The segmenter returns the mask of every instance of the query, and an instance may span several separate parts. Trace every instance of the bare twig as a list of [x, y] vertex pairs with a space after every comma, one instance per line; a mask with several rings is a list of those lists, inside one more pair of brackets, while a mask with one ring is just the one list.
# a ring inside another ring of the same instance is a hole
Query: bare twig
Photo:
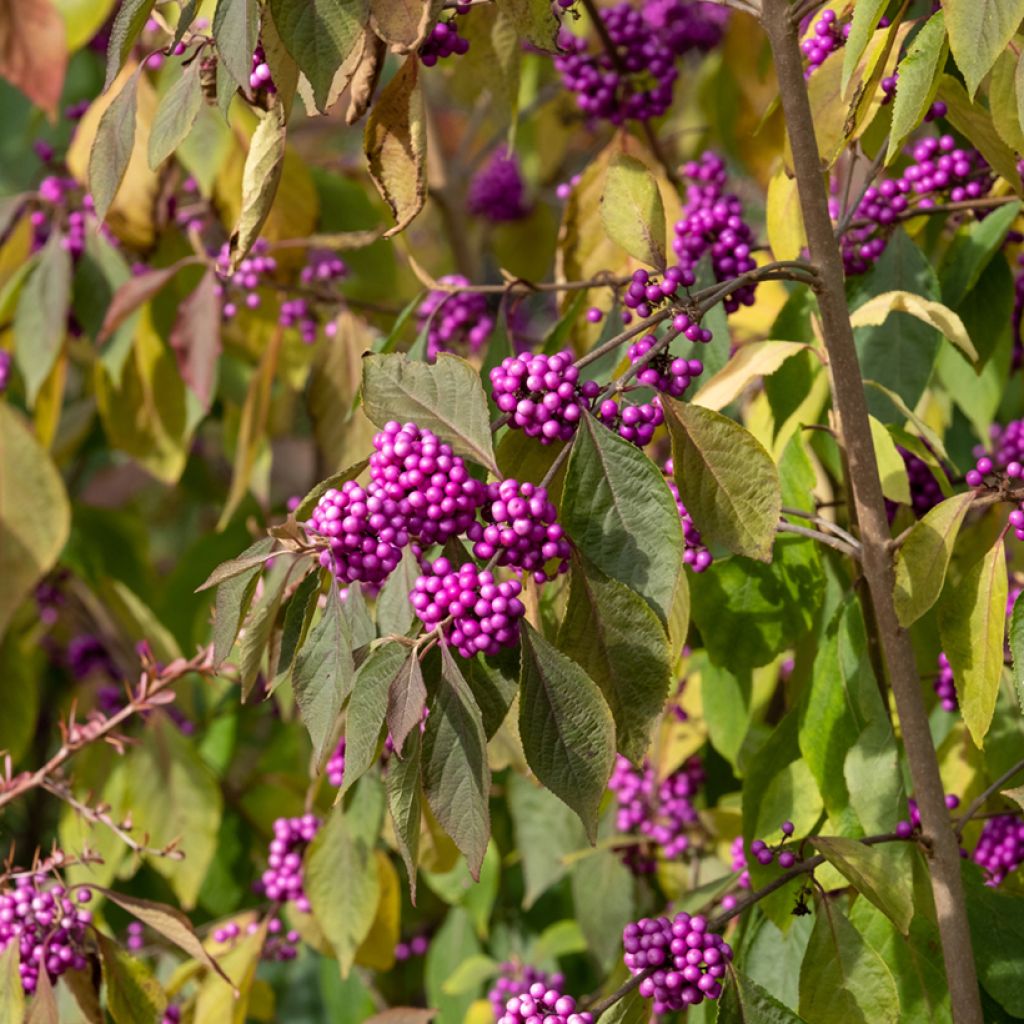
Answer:
[[807, 537], [832, 548], [859, 561], [859, 544], [856, 548], [838, 538], [810, 528], [780, 520], [776, 527], [777, 532], [794, 534]]
[[976, 816], [978, 812], [992, 795], [1016, 775], [1024, 770], [1024, 760], [1021, 760], [1007, 770], [974, 799], [956, 823], [955, 833], [958, 838], [970, 820]]

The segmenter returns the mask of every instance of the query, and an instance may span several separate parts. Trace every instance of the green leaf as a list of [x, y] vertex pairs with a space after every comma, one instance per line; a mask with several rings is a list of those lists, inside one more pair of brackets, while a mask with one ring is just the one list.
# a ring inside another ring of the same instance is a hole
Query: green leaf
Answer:
[[374, 102], [367, 120], [364, 136], [364, 151], [370, 176], [395, 218], [396, 224], [382, 235], [387, 238], [401, 232], [423, 208], [426, 197], [426, 126], [422, 96], [418, 81], [419, 57], [415, 52], [408, 56], [402, 66]]
[[945, 500], [934, 507], [920, 520], [914, 524], [896, 555], [894, 605], [901, 625], [906, 629], [932, 607], [941, 594], [957, 536], [974, 496], [972, 492], [968, 491]]
[[488, 981], [499, 973], [500, 967], [499, 963], [488, 956], [482, 954], [478, 954], [465, 959], [442, 986], [445, 995], [459, 995], [470, 992], [477, 993], [484, 982]]
[[223, 801], [218, 781], [201, 757], [196, 745], [164, 714], [158, 714], [149, 728], [145, 742], [132, 749], [125, 785], [124, 807], [131, 810], [135, 834], [148, 837], [148, 846], [159, 849], [173, 843], [185, 854], [184, 859], [176, 860], [158, 856], [146, 856], [146, 862], [158, 873], [166, 878], [184, 910], [194, 907], [209, 867], [216, 853]]
[[[942, 277], [942, 292], [944, 300], [949, 307], [957, 309], [975, 287], [992, 259], [1003, 247], [1007, 234], [1021, 209], [1021, 202], [1012, 202], [988, 213], [983, 220], [971, 222], [968, 226], [957, 233], [944, 267]], [[983, 348], [981, 354], [983, 362], [989, 353]]]
[[572, 870], [571, 885], [575, 916], [587, 940], [590, 953], [604, 971], [610, 971], [611, 967], [621, 963], [622, 951], [621, 935], [625, 925], [639, 916], [634, 897], [635, 880], [617, 852], [607, 849], [600, 849], [583, 858]]
[[400, 757], [407, 737], [413, 730], [419, 728], [423, 721], [423, 711], [426, 704], [427, 693], [418, 656], [413, 652], [399, 672], [392, 679], [387, 696], [386, 720], [395, 751]]
[[608, 236], [633, 257], [657, 269], [665, 268], [666, 252], [666, 225], [665, 212], [658, 184], [652, 173], [641, 161], [625, 154], [618, 154], [609, 165], [600, 204], [601, 218]]
[[53, 566], [68, 537], [70, 529], [70, 508], [62, 479], [46, 452], [39, 444], [21, 415], [8, 402], [0, 401], [0, 580], [0, 635], [2, 635], [18, 606], [41, 576]]
[[385, 778], [388, 805], [391, 813], [398, 848], [405, 864], [411, 892], [411, 900], [415, 906], [421, 817], [420, 772], [421, 768], [421, 736], [417, 729], [411, 733], [406, 742], [402, 757], [391, 760]]
[[333, 810], [310, 844], [304, 858], [304, 887], [311, 905], [313, 915], [328, 940], [337, 958], [342, 977], [347, 977], [354, 961], [356, 952], [368, 934], [373, 924], [380, 895], [380, 877], [374, 861], [373, 842], [360, 833], [362, 823], [353, 821], [337, 806]]
[[104, 92], [109, 88], [121, 69], [144, 26], [154, 4], [154, 0], [125, 0], [119, 6], [111, 28], [107, 52], [106, 75], [104, 85]]
[[943, 5], [950, 47], [954, 58], [965, 79], [968, 96], [972, 98], [980, 83], [989, 72], [1000, 53], [1005, 49], [1024, 18], [1024, 0], [946, 0]]
[[132, 154], [135, 140], [137, 91], [141, 69], [141, 65], [123, 85], [117, 96], [105, 110], [100, 120], [90, 153], [88, 178], [97, 218], [104, 220], [122, 182]]
[[615, 759], [615, 730], [611, 713], [599, 688], [582, 668], [555, 648], [530, 626], [522, 625], [522, 663], [519, 730], [527, 762], [538, 779], [578, 814], [592, 843], [596, 840], [598, 811]]
[[615, 722], [617, 750], [636, 764], [642, 761], [649, 745], [652, 731], [662, 712], [670, 685], [672, 656], [665, 633], [657, 617], [637, 594], [582, 560], [574, 560], [569, 600], [558, 636], [558, 645], [601, 689]]
[[167, 1005], [167, 999], [162, 988], [144, 963], [120, 948], [116, 943], [101, 932], [96, 932], [95, 936], [99, 949], [102, 966], [107, 1008], [115, 1024], [159, 1024]]
[[236, 267], [258, 238], [272, 208], [283, 173], [285, 158], [287, 129], [282, 105], [276, 103], [263, 115], [251, 137], [242, 175], [242, 198], [238, 221], [230, 240], [232, 270]]
[[452, 446], [454, 453], [470, 458], [497, 474], [489, 424], [486, 400], [479, 375], [466, 360], [441, 352], [434, 364], [409, 360], [404, 354], [368, 355], [363, 359], [363, 404], [367, 416], [380, 429], [390, 420], [415, 422], [419, 426], [430, 430]]
[[182, 72], [163, 97], [154, 117], [149, 139], [148, 159], [150, 167], [155, 170], [180, 146], [189, 134], [202, 106], [203, 98], [200, 78], [201, 60], [196, 57]]
[[1018, 111], [1018, 119], [1022, 133], [1024, 130], [1024, 55], [1018, 57], [1014, 75], [1014, 95]]
[[423, 788], [431, 809], [444, 829], [466, 857], [471, 874], [478, 880], [490, 833], [489, 801], [491, 774], [487, 761], [486, 740], [479, 709], [468, 686], [446, 646], [441, 644], [441, 677], [430, 686], [430, 713], [423, 741]]
[[375, 602], [377, 626], [381, 635], [407, 635], [415, 620], [415, 614], [409, 599], [409, 595], [416, 580], [421, 573], [417, 560], [410, 547], [403, 549], [401, 560], [396, 568], [388, 577]]
[[19, 971], [19, 944], [11, 941], [0, 954], [0, 1020], [9, 1021], [13, 1024], [24, 1020], [24, 992]]
[[652, 1020], [650, 1003], [634, 988], [600, 1016], [604, 1024], [648, 1024]]
[[306, 639], [322, 588], [321, 574], [316, 571], [310, 571], [298, 586], [288, 602], [283, 621], [277, 661], [274, 667], [275, 677], [273, 684], [274, 689], [291, 676], [295, 656]]
[[312, 86], [317, 108], [324, 114], [336, 72], [362, 41], [363, 29], [368, 17], [367, 0], [270, 0], [270, 9], [279, 35], [285, 47]]
[[259, 0], [218, 0], [213, 19], [213, 33], [219, 59], [239, 87], [247, 93], [251, 90], [249, 78], [252, 67], [252, 56], [259, 39]]
[[[474, 995], [470, 993], [454, 996], [444, 994], [444, 985], [461, 963], [482, 951], [470, 915], [462, 908], [454, 908], [445, 915], [444, 923], [432, 938], [425, 961], [423, 975], [426, 997], [425, 1001], [436, 1013], [433, 1024], [464, 1024], [467, 1013], [474, 1000]], [[410, 1019], [408, 1024], [426, 1024], [419, 1016]], [[397, 1022], [382, 1020], [376, 1024], [404, 1024], [400, 1017]]]
[[892, 437], [886, 427], [871, 415], [869, 419], [872, 440], [875, 453], [878, 472], [883, 494], [889, 500], [904, 504], [910, 504], [911, 500], [910, 486], [905, 462], [900, 454]]
[[273, 550], [275, 540], [271, 537], [264, 537], [256, 541], [239, 556], [218, 565], [202, 584], [194, 592], [199, 593], [237, 577], [250, 578], [252, 571], [261, 569], [267, 561], [275, 557]]
[[345, 730], [345, 770], [341, 790], [343, 794], [369, 769], [377, 755], [388, 702], [389, 688], [408, 671], [408, 661], [419, 662], [416, 653], [409, 653], [408, 648], [398, 643], [388, 643], [373, 651], [357, 672], [347, 711]]
[[[904, 143], [913, 131], [920, 126], [937, 90], [938, 82], [948, 52], [944, 13], [941, 9], [932, 15], [916, 35], [898, 66], [899, 84], [893, 104], [892, 121], [885, 164], [891, 163], [901, 152]], [[848, 50], [845, 59], [849, 60], [850, 55]], [[857, 7], [855, 16], [861, 11]]]
[[878, 26], [879, 20], [887, 5], [887, 0], [867, 0], [854, 6], [853, 16], [845, 46], [840, 90], [842, 95], [846, 96], [851, 79]]
[[914, 915], [913, 895], [908, 863], [903, 856], [904, 848], [887, 849], [880, 846], [868, 846], [853, 839], [834, 836], [813, 838], [812, 843], [850, 882], [858, 891], [887, 915], [904, 935], [908, 935], [911, 921]]
[[764, 447], [740, 424], [714, 411], [690, 404], [666, 400], [663, 405], [672, 442], [675, 481], [686, 508], [708, 541], [722, 544], [734, 552], [766, 562], [770, 561], [781, 507], [781, 494], [777, 467]]
[[306, 643], [296, 656], [293, 674], [293, 688], [300, 715], [312, 741], [315, 761], [320, 766], [329, 752], [328, 746], [334, 736], [337, 720], [343, 705], [354, 684], [355, 672], [349, 637], [343, 621], [341, 604], [336, 585], [328, 589], [326, 605], [320, 620], [312, 630]]
[[557, 38], [560, 24], [549, 3], [544, 0], [508, 0], [507, 8], [518, 33], [526, 42], [547, 53], [560, 53]]
[[1019, 894], [983, 885], [975, 872], [965, 877], [967, 888], [967, 909], [974, 953], [978, 967], [979, 979], [986, 990], [1016, 1019], [1024, 1015], [1024, 980], [1020, 968], [1020, 951], [1024, 942], [1024, 901]]
[[1008, 627], [1008, 640], [1012, 658], [1013, 680], [1019, 703], [1024, 709], [1024, 600], [1019, 593], [1013, 607]]
[[70, 253], [63, 248], [64, 237], [56, 229], [51, 234], [35, 267], [29, 275], [20, 293], [13, 324], [17, 364], [26, 384], [26, 397], [30, 406], [34, 405], [64, 345], [72, 292], [72, 263]]
[[629, 442], [601, 425], [588, 414], [584, 414], [569, 458], [561, 511], [562, 523], [578, 549], [603, 572], [641, 594], [665, 623], [668, 619], [682, 563], [683, 543], [678, 509], [663, 476], [653, 462]]
[[551, 958], [558, 958], [575, 953], [586, 952], [587, 946], [586, 939], [577, 921], [573, 919], [565, 919], [549, 925], [537, 938], [530, 951], [530, 960], [534, 962], [541, 961]]
[[277, 622], [284, 590], [289, 580], [293, 562], [291, 558], [285, 556], [274, 563], [273, 567], [263, 578], [263, 591], [247, 618], [238, 649], [239, 674], [242, 701], [247, 701], [258, 676], [265, 666], [271, 678], [274, 671], [270, 646]]
[[836, 1020], [848, 1024], [899, 1024], [899, 1004], [895, 981], [886, 963], [865, 941], [836, 905], [830, 905], [824, 900], [817, 905], [815, 925], [800, 971], [800, 1015], [810, 1024], [833, 1024]]
[[731, 969], [725, 981], [725, 990], [720, 998], [717, 1024], [806, 1024], [803, 1019], [778, 1000], [753, 980], [737, 970]]
[[968, 570], [961, 581], [947, 592], [939, 609], [939, 626], [943, 649], [953, 670], [961, 713], [976, 746], [981, 748], [994, 713], [1003, 665], [1003, 647], [1008, 587], [1004, 545], [999, 538], [986, 555]]
[[225, 571], [230, 572], [230, 576], [222, 576], [218, 586], [214, 627], [214, 665], [219, 667], [230, 654], [242, 623], [248, 611], [262, 568], [274, 546], [274, 538], [267, 537], [257, 541], [237, 558], [218, 567], [200, 590], [215, 584], [214, 577]]

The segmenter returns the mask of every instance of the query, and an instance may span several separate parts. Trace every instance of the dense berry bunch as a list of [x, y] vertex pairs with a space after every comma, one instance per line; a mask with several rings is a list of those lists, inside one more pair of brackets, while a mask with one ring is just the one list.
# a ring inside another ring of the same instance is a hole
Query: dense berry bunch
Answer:
[[625, 965], [633, 975], [641, 974], [649, 967], [656, 967], [654, 973], [640, 982], [639, 991], [644, 998], [653, 999], [655, 1014], [675, 1012], [708, 999], [716, 999], [722, 992], [721, 980], [732, 957], [732, 949], [720, 936], [707, 930], [707, 921], [703, 916], [680, 913], [673, 918], [642, 919], [626, 926], [623, 933]]
[[[488, 340], [496, 323], [488, 308], [487, 297], [481, 293], [432, 290], [416, 310], [419, 330], [427, 329], [427, 357], [432, 361], [440, 351], [465, 349], [472, 353], [478, 352]], [[440, 283], [460, 287], [469, 286], [468, 279], [460, 275], [448, 275], [440, 278]]]
[[658, 36], [673, 53], [680, 56], [692, 51], [704, 53], [714, 48], [721, 42], [729, 14], [728, 8], [723, 5], [697, 0], [645, 0], [642, 9], [643, 17]]
[[1014, 370], [1020, 370], [1024, 363], [1024, 339], [1021, 332], [1024, 318], [1024, 253], [1019, 253], [1017, 259], [1017, 271], [1015, 276], [1014, 307], [1012, 322], [1013, 349], [1012, 366]]
[[[74, 178], [46, 175], [39, 184], [29, 217], [32, 230], [31, 251], [36, 252], [42, 249], [54, 231], [61, 231], [60, 244], [76, 263], [85, 252], [87, 232], [90, 223], [96, 224], [92, 195], [82, 192], [81, 187]], [[116, 240], [105, 224], [98, 227], [107, 240], [116, 244]]]
[[[460, 35], [455, 17], [436, 22], [427, 40], [420, 46], [419, 55], [421, 62], [428, 67], [434, 66], [438, 61], [454, 55], [463, 55], [469, 51], [470, 43], [468, 39]], [[462, 14], [469, 10], [469, 5], [456, 5], [456, 14]]]
[[932, 508], [943, 501], [945, 496], [942, 489], [931, 468], [926, 462], [905, 448], [898, 447], [906, 468], [911, 496], [911, 502], [914, 513], [919, 517], [923, 516]]
[[682, 501], [674, 477], [674, 464], [672, 459], [668, 459], [664, 466], [664, 473], [680, 514], [684, 543], [683, 561], [698, 573], [705, 571], [713, 563], [713, 557], [702, 541], [701, 534]]
[[[687, 198], [674, 229], [675, 235], [672, 245], [681, 269], [693, 272], [704, 253], [709, 253], [716, 280], [725, 281], [754, 269], [756, 264], [751, 254], [754, 238], [752, 230], [743, 218], [742, 204], [737, 195], [724, 192], [727, 180], [725, 162], [713, 152], [705, 152], [698, 161], [691, 161], [684, 165], [683, 172], [687, 182]], [[723, 304], [727, 312], [734, 312], [741, 305], [752, 305], [756, 286], [751, 282], [739, 288], [724, 299]]]
[[0, 395], [4, 392], [8, 386], [12, 361], [12, 357], [10, 352], [4, 349], [0, 349]]
[[[676, 296], [680, 287], [688, 288], [694, 284], [695, 276], [691, 267], [669, 266], [660, 279], [652, 276], [647, 270], [639, 269], [635, 271], [622, 300], [628, 310], [635, 310], [638, 315], [645, 318], [650, 316], [653, 310]], [[683, 333], [690, 325], [689, 319], [683, 315], [680, 325], [673, 324], [677, 333]], [[698, 337], [690, 340], [711, 340]]]
[[621, 3], [600, 12], [608, 36], [616, 46], [618, 61], [603, 50], [596, 54], [589, 53], [587, 41], [564, 30], [560, 33], [559, 44], [563, 54], [555, 58], [555, 66], [561, 75], [565, 87], [575, 94], [578, 107], [587, 117], [607, 119], [616, 125], [628, 120], [644, 120], [661, 116], [671, 106], [673, 86], [678, 74], [674, 64], [674, 54], [660, 32], [656, 31], [630, 3]]
[[519, 624], [526, 611], [518, 596], [521, 591], [521, 584], [516, 580], [497, 582], [492, 573], [468, 563], [453, 571], [448, 559], [442, 557], [427, 565], [427, 573], [416, 580], [409, 599], [427, 631], [433, 630], [450, 617], [452, 621], [444, 627], [445, 635], [463, 657], [471, 658], [476, 654], [494, 655], [502, 648], [516, 645], [519, 633]]
[[555, 987], [548, 987], [542, 982], [536, 982], [531, 985], [526, 993], [512, 997], [506, 1002], [503, 1013], [498, 1019], [497, 1024], [557, 1024], [593, 1024], [593, 1015], [588, 1012], [576, 1012], [576, 1001], [573, 997], [563, 994]]
[[493, 398], [499, 410], [510, 415], [510, 427], [523, 430], [527, 436], [536, 437], [545, 444], [558, 440], [567, 441], [572, 437], [585, 409], [600, 392], [600, 386], [594, 381], [580, 382], [579, 371], [574, 365], [571, 349], [552, 355], [538, 354], [507, 357], [501, 364], [490, 371]]
[[55, 883], [45, 874], [17, 876], [13, 885], [0, 889], [0, 952], [13, 943], [18, 945], [21, 983], [25, 993], [35, 992], [41, 968], [45, 968], [52, 982], [69, 969], [84, 970], [88, 962], [83, 951], [88, 928], [92, 920], [91, 912], [76, 904], [87, 903], [91, 897], [91, 890], [79, 889], [74, 901], [62, 885]]
[[224, 243], [217, 256], [216, 269], [220, 279], [215, 290], [222, 299], [222, 317], [228, 321], [236, 316], [241, 305], [249, 309], [256, 309], [262, 301], [258, 290], [277, 269], [277, 261], [269, 252], [269, 243], [264, 239], [257, 239], [249, 255], [242, 259], [234, 273], [230, 269], [231, 255], [228, 243]]
[[804, 77], [810, 77], [814, 70], [821, 65], [832, 52], [844, 46], [851, 30], [850, 22], [840, 23], [834, 10], [829, 9], [822, 12], [819, 18], [814, 21], [810, 32], [800, 44], [801, 49], [807, 59], [807, 66]]
[[470, 475], [461, 457], [454, 455], [450, 446], [442, 442], [430, 431], [411, 423], [401, 424], [391, 421], [372, 439], [375, 451], [370, 458], [371, 486], [389, 503], [395, 506], [403, 535], [421, 540], [424, 544], [445, 543], [449, 538], [466, 532], [474, 520], [476, 511], [484, 500], [485, 486]]
[[524, 218], [529, 212], [525, 197], [525, 186], [516, 158], [504, 147], [500, 147], [470, 181], [467, 202], [470, 213], [493, 223], [515, 221]]
[[536, 984], [543, 985], [545, 992], [549, 989], [561, 990], [564, 986], [564, 977], [561, 973], [550, 974], [528, 965], [507, 961], [500, 965], [500, 972], [488, 993], [487, 997], [491, 1004], [496, 1020], [502, 1017], [509, 999], [513, 997], [528, 994], [531, 987]]
[[[675, 398], [682, 397], [692, 380], [703, 372], [703, 363], [696, 359], [689, 360], [679, 357], [673, 357], [666, 347], [648, 359], [637, 374], [635, 380], [640, 384], [654, 389]], [[647, 355], [659, 340], [653, 335], [645, 335], [629, 347], [628, 354], [631, 364], [636, 364]], [[695, 332], [703, 332], [699, 325], [694, 324]]]
[[[285, 930], [281, 920], [275, 916], [267, 922], [267, 936], [260, 954], [264, 961], [288, 961], [296, 958], [301, 937], [297, 930]], [[244, 933], [237, 920], [215, 929], [212, 935], [214, 941], [224, 944], [233, 943]], [[256, 934], [262, 926], [257, 919], [249, 923], [243, 931], [248, 935]]]
[[[473, 523], [468, 530], [468, 538], [474, 542], [474, 556], [485, 562], [497, 555], [497, 564], [532, 573], [538, 584], [567, 570], [571, 549], [560, 524], [556, 522], [557, 510], [550, 500], [546, 489], [527, 482], [520, 483], [511, 477], [487, 486], [482, 512], [485, 523]], [[553, 560], [558, 560], [551, 572], [546, 571], [546, 565]]]
[[699, 818], [693, 802], [705, 778], [700, 758], [695, 755], [658, 784], [653, 766], [646, 762], [641, 770], [636, 768], [624, 757], [618, 756], [608, 786], [615, 796], [617, 806], [616, 827], [619, 833], [643, 836], [650, 841], [648, 847], [630, 846], [623, 849], [623, 861], [637, 874], [648, 874], [654, 872], [659, 858], [668, 861], [680, 858], [689, 850], [691, 843], [690, 835]]
[[315, 835], [320, 825], [319, 819], [310, 813], [299, 817], [276, 819], [273, 826], [274, 836], [268, 848], [268, 868], [263, 872], [259, 885], [260, 891], [269, 899], [276, 902], [292, 902], [300, 912], [310, 913], [310, 906], [303, 889], [302, 855], [305, 848]]
[[372, 483], [365, 489], [354, 481], [346, 481], [340, 489], [330, 488], [320, 499], [306, 525], [309, 531], [326, 539], [327, 544], [320, 556], [321, 565], [331, 569], [340, 583], [356, 582], [382, 583], [401, 560], [401, 550], [409, 541], [405, 517], [400, 510], [398, 502], [388, 497], [380, 485]]
[[343, 783], [345, 763], [345, 756], [346, 742], [343, 736], [326, 764], [326, 775], [330, 784], [335, 787], [340, 787]]
[[257, 46], [252, 56], [249, 78], [250, 88], [257, 97], [261, 94], [267, 95], [274, 94], [276, 89], [262, 44]]
[[973, 860], [987, 872], [986, 884], [990, 886], [998, 886], [1008, 874], [1016, 870], [1024, 861], [1024, 822], [1019, 815], [1007, 814], [991, 818], [986, 821], [972, 856]]
[[938, 657], [938, 672], [933, 684], [934, 691], [943, 709], [948, 712], [954, 712], [958, 710], [958, 700], [955, 686], [953, 670], [945, 653], [941, 651]]
[[656, 430], [664, 421], [664, 414], [656, 397], [652, 402], [630, 404], [609, 398], [602, 401], [597, 409], [597, 416], [601, 422], [627, 440], [641, 447], [650, 443]]
[[[1007, 473], [1011, 476], [1016, 477], [1017, 473], [1010, 473], [1010, 467], [1014, 465], [1024, 465], [1024, 420], [1012, 420], [1004, 426], [996, 424], [991, 428], [992, 450], [992, 462], [994, 467]], [[984, 454], [979, 451], [979, 455]]]

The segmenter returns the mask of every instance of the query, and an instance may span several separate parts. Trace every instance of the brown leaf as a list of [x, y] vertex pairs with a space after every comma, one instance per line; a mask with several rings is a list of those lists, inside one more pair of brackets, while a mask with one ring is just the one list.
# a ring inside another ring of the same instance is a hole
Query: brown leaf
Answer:
[[443, 0], [370, 0], [370, 23], [377, 35], [390, 46], [393, 52], [404, 54], [415, 52], [428, 36], [443, 6]]
[[61, 96], [67, 61], [64, 19], [51, 0], [0, 0], [0, 75], [20, 90], [34, 103], [55, 119]]
[[187, 257], [167, 267], [151, 270], [132, 278], [119, 287], [112, 298], [97, 339], [99, 344], [105, 343], [123, 322], [133, 313], [157, 294], [183, 267], [199, 263], [198, 257]]
[[368, 109], [381, 74], [387, 52], [386, 43], [368, 33], [368, 44], [361, 61], [357, 67], [351, 81], [349, 103], [345, 119], [347, 124], [352, 125], [362, 118]]
[[221, 350], [220, 333], [221, 306], [216, 291], [216, 277], [213, 270], [208, 270], [196, 288], [182, 304], [170, 336], [170, 343], [176, 354], [183, 379], [199, 399], [205, 409], [209, 409], [216, 385], [218, 361]]
[[390, 237], [400, 232], [413, 220], [423, 207], [426, 195], [425, 166], [426, 135], [423, 102], [417, 79], [419, 57], [411, 54], [386, 87], [371, 110], [364, 136], [364, 150], [367, 156], [369, 172], [379, 191], [394, 213], [397, 223], [382, 236]]

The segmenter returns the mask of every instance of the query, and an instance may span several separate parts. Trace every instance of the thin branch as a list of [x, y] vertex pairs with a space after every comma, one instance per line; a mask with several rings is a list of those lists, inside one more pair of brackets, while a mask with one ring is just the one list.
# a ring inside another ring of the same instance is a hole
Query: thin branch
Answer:
[[859, 549], [860, 543], [857, 538], [834, 522], [814, 513], [793, 507], [783, 506], [781, 512], [786, 515], [802, 518], [815, 523], [845, 540], [852, 546]]
[[810, 538], [859, 561], [860, 557], [859, 550], [840, 539], [810, 528], [780, 520], [776, 527], [777, 532], [795, 534]]
[[847, 203], [835, 232], [836, 236], [840, 236], [849, 228], [854, 215], [866, 193], [871, 186], [884, 160], [888, 142], [887, 138], [882, 144], [876, 156], [867, 169], [863, 183], [856, 199]]
[[973, 800], [964, 813], [958, 820], [955, 827], [955, 834], [959, 838], [967, 824], [976, 814], [991, 796], [1017, 774], [1024, 770], [1024, 760], [1021, 760], [1006, 771]]
[[[981, 209], [991, 209], [1001, 207], [1020, 200], [1016, 195], [991, 196], [940, 204], [924, 208], [916, 205], [893, 215], [893, 223], [909, 220], [922, 216], [934, 216], [962, 212], [969, 212]], [[869, 220], [855, 220], [847, 225], [847, 229], [871, 226], [877, 222]]]
[[631, 992], [640, 986], [643, 980], [649, 977], [658, 969], [654, 966], [650, 966], [640, 973], [632, 976], [626, 981], [614, 992], [590, 1006], [589, 1010], [596, 1021], [600, 1016]]

